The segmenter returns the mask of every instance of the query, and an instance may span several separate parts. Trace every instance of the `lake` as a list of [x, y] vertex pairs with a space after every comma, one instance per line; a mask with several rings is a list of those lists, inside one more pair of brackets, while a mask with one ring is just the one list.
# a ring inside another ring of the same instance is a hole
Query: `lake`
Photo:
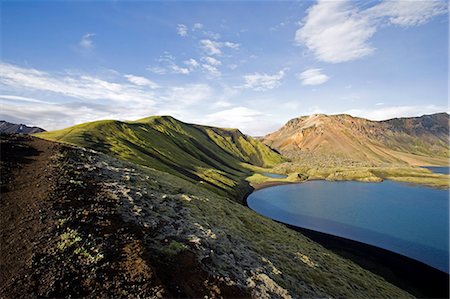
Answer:
[[247, 199], [248, 206], [258, 213], [284, 223], [334, 235], [358, 241], [386, 249], [412, 258], [448, 273], [449, 243], [449, 204], [448, 191], [408, 185], [390, 181], [386, 181], [379, 183], [365, 183], [350, 181], [339, 182], [321, 181], [311, 181], [306, 183], [276, 186], [254, 192]]
[[264, 172], [265, 173], [260, 173], [263, 175], [267, 177], [274, 178], [287, 178], [287, 175], [283, 174], [270, 173]]
[[423, 168], [429, 169], [431, 171], [435, 173], [448, 174], [449, 174], [450, 170], [450, 167], [436, 166], [424, 166]]

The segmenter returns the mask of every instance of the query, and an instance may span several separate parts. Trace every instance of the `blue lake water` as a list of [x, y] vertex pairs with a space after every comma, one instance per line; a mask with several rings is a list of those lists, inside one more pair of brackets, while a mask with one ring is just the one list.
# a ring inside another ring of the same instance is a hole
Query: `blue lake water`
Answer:
[[311, 181], [300, 184], [281, 185], [260, 190], [253, 193], [247, 199], [248, 206], [260, 214], [281, 222], [358, 241], [386, 249], [420, 261], [448, 273], [449, 246], [449, 191], [414, 186], [388, 181], [378, 183]]
[[269, 173], [263, 172], [265, 173], [260, 173], [263, 175], [267, 177], [274, 178], [287, 178], [287, 175], [281, 174]]
[[450, 167], [440, 167], [442, 166], [434, 167], [430, 166], [426, 166], [422, 168], [426, 168], [430, 170], [435, 173], [448, 174], [449, 174], [450, 170]]

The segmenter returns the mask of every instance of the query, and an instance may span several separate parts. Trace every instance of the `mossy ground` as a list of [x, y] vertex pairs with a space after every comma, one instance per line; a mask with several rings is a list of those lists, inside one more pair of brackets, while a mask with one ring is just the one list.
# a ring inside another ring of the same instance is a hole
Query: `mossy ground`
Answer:
[[414, 184], [443, 189], [449, 189], [450, 185], [450, 176], [446, 174], [442, 174], [434, 173], [426, 168], [405, 166], [401, 165], [397, 166], [390, 166], [368, 167], [359, 166], [349, 167], [323, 167], [319, 168], [313, 167], [309, 167], [299, 164], [290, 162], [280, 164], [270, 169], [264, 171], [286, 174], [288, 178], [279, 178], [275, 179], [256, 173], [246, 179], [256, 188], [268, 183], [297, 183], [309, 180], [325, 180], [334, 181], [351, 180], [365, 182], [380, 182], [384, 180], [390, 180]]

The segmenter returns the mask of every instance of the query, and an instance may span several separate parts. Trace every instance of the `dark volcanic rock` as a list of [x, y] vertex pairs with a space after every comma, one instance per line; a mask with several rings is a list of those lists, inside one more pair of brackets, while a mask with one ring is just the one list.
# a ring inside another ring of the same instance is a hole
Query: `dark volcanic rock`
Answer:
[[15, 134], [13, 133], [19, 134], [17, 133], [24, 134], [32, 134], [36, 133], [45, 132], [45, 130], [41, 128], [37, 127], [30, 127], [23, 124], [16, 124], [7, 122], [2, 120], [1, 122], [0, 120], [0, 134], [5, 134], [3, 133], [10, 134]]

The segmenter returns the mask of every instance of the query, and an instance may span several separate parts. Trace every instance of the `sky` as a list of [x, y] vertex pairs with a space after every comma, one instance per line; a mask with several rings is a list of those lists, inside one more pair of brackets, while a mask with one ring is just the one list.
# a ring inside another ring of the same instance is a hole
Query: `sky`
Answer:
[[153, 115], [170, 115], [184, 122], [236, 128], [247, 134], [258, 136], [274, 131], [292, 118], [317, 113], [335, 114], [345, 113], [374, 120], [413, 116], [448, 111], [448, 3], [444, 1], [372, 1], [92, 1], [5, 1], [1, 1], [0, 119], [16, 123], [39, 126], [47, 130], [59, 129], [84, 122], [102, 119], [135, 120]]

